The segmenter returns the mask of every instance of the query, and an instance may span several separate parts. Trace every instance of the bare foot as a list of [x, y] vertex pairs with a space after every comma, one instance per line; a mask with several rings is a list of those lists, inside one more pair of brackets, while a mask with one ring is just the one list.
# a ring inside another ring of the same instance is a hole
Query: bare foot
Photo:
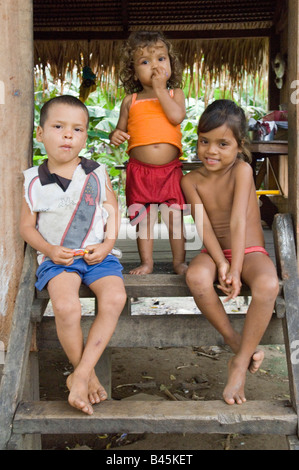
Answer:
[[87, 414], [91, 415], [93, 414], [93, 410], [88, 398], [88, 383], [86, 380], [79, 377], [72, 373], [68, 377], [66, 382], [67, 386], [70, 391], [68, 399], [69, 404], [75, 408]]
[[92, 404], [99, 403], [106, 400], [108, 396], [106, 391], [102, 385], [100, 383], [94, 371], [93, 371], [88, 384], [88, 396], [91, 403]]
[[128, 273], [132, 274], [139, 275], [145, 274], [149, 274], [152, 273], [153, 269], [153, 263], [142, 263], [141, 265], [133, 269]]
[[[248, 369], [251, 373], [256, 373], [260, 367], [264, 359], [264, 352], [261, 350], [257, 350], [252, 356], [251, 360], [249, 364]], [[234, 331], [234, 335], [228, 339], [224, 338], [225, 342], [229, 345], [234, 353], [237, 354], [240, 348], [241, 340], [241, 336], [239, 333], [235, 332]]]
[[226, 402], [230, 405], [237, 403], [237, 404], [241, 404], [246, 401], [244, 389], [246, 373], [247, 369], [247, 365], [241, 365], [237, 363], [235, 357], [229, 360], [228, 367], [228, 381], [225, 388], [223, 392], [223, 397]]
[[173, 268], [175, 273], [179, 275], [181, 275], [185, 274], [188, 268], [188, 265], [185, 263], [179, 263], [177, 264], [173, 264]]
[[264, 357], [264, 352], [261, 350], [257, 350], [252, 356], [248, 369], [252, 374], [257, 372], [261, 365], [263, 361]]

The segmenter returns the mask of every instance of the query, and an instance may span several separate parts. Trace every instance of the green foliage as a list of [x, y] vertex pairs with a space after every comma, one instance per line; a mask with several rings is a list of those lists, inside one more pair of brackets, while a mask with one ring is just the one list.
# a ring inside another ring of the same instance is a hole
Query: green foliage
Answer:
[[[125, 173], [114, 166], [123, 165], [128, 158], [126, 151], [127, 146], [126, 142], [118, 148], [110, 144], [109, 135], [116, 125], [118, 120], [120, 107], [123, 96], [120, 89], [117, 97], [110, 92], [106, 92], [97, 87], [97, 90], [90, 95], [85, 103], [89, 111], [90, 119], [86, 149], [82, 150], [81, 155], [100, 162], [106, 164], [114, 189], [119, 195], [124, 195]], [[34, 107], [35, 127], [33, 135], [33, 164], [38, 165], [47, 157], [43, 144], [37, 142], [35, 130], [39, 122], [40, 110], [44, 102], [53, 97], [63, 94], [70, 94], [79, 97], [80, 80], [75, 73], [69, 77], [69, 81], [59, 85], [54, 83], [48, 74], [48, 85], [45, 91], [41, 79], [35, 86], [35, 103]], [[204, 100], [203, 92], [205, 85], [203, 77], [200, 82], [202, 95], [196, 99], [192, 97], [186, 100], [186, 117], [181, 126], [182, 132], [183, 156], [190, 161], [196, 157], [197, 133], [197, 126], [198, 120], [205, 108], [206, 104]], [[257, 119], [266, 113], [266, 98], [261, 94], [256, 94], [254, 89], [244, 90], [238, 94], [224, 89], [218, 84], [216, 84], [208, 103], [221, 98], [233, 99], [244, 108], [247, 116]], [[187, 93], [187, 84], [184, 91]]]

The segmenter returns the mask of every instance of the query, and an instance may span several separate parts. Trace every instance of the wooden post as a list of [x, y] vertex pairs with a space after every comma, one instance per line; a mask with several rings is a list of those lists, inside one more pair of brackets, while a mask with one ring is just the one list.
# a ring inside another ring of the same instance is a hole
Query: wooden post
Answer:
[[0, 193], [0, 337], [1, 345], [7, 345], [11, 323], [11, 317], [18, 288], [24, 255], [24, 244], [19, 235], [19, 217], [22, 193], [22, 171], [31, 165], [32, 145], [33, 113], [33, 6], [32, 0], [2, 0], [0, 4], [0, 29], [1, 33], [0, 50]]
[[299, 240], [299, 4], [298, 0], [289, 0], [288, 25], [288, 84], [290, 96], [288, 103], [288, 109], [289, 137], [288, 146], [289, 152], [288, 156], [289, 162], [289, 176], [288, 180], [289, 190], [289, 209], [293, 218], [296, 238], [297, 252], [298, 254]]

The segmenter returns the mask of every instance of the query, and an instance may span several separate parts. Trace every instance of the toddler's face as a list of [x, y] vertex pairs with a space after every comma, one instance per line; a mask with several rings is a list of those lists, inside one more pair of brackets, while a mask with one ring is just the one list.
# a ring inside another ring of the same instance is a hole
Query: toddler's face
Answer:
[[134, 65], [136, 77], [137, 77], [143, 86], [151, 86], [153, 76], [158, 76], [166, 83], [169, 79], [171, 75], [171, 68], [169, 56], [167, 46], [161, 41], [159, 41], [154, 44], [140, 48], [134, 53]]

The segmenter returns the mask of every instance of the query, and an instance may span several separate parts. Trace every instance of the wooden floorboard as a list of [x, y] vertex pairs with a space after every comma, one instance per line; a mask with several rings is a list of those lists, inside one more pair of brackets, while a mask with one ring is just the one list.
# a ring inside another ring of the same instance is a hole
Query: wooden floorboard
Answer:
[[[121, 226], [120, 234], [118, 239], [116, 242], [116, 247], [122, 251], [122, 257], [121, 261], [125, 268], [125, 273], [139, 262], [139, 258], [137, 249], [137, 245], [135, 237], [135, 229], [132, 227], [128, 227], [128, 222], [123, 219]], [[172, 256], [168, 237], [167, 230], [163, 223], [155, 232], [153, 255], [155, 263], [155, 272], [160, 272], [161, 268], [160, 263], [169, 263], [166, 267], [166, 272], [172, 272]], [[201, 247], [201, 243], [195, 232], [194, 226], [188, 223], [187, 233], [189, 234], [187, 239], [186, 250], [186, 259], [189, 263], [200, 251]], [[272, 231], [265, 227], [263, 231], [265, 240], [265, 247], [275, 264], [275, 255], [273, 237]]]
[[142, 432], [157, 433], [231, 433], [254, 434], [271, 434], [292, 435], [296, 434], [297, 418], [296, 414], [286, 401], [249, 401], [244, 404], [230, 406], [219, 400], [213, 401], [186, 401], [182, 402], [160, 401], [147, 402], [141, 401], [116, 401], [110, 400], [94, 406], [94, 414], [90, 416], [70, 407], [67, 402], [27, 402], [19, 404], [13, 424], [13, 433], [25, 433], [64, 434], [73, 433], [76, 429], [76, 433], [117, 433], [121, 432], [138, 433]]

